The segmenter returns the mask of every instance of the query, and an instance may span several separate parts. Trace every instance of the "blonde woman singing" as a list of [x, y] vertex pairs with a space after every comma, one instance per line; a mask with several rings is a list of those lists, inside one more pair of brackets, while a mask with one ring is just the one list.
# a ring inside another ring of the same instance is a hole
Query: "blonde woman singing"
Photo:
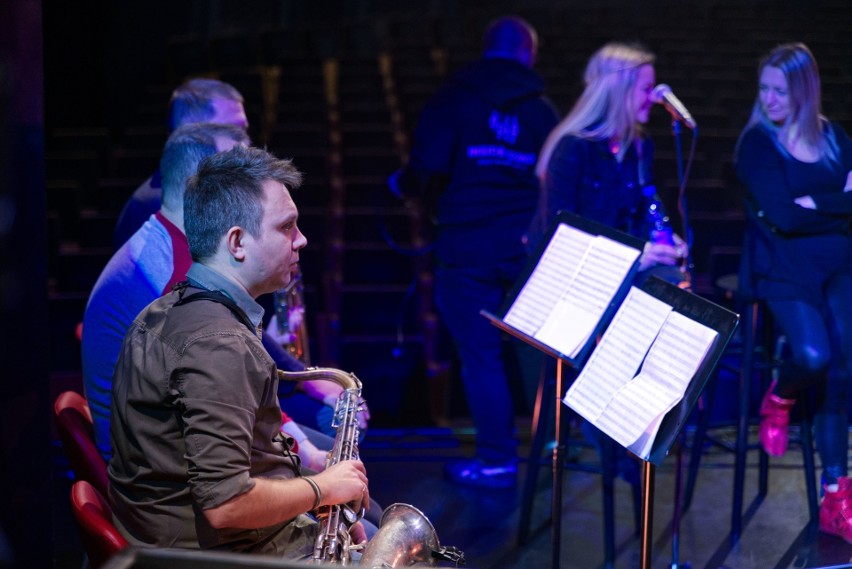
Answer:
[[537, 171], [542, 187], [539, 209], [528, 236], [532, 244], [538, 239], [558, 211], [569, 211], [648, 241], [640, 262], [641, 274], [656, 273], [670, 281], [679, 282], [683, 279], [678, 266], [687, 253], [685, 241], [670, 231], [657, 231], [648, 215], [651, 204], [659, 206], [652, 175], [653, 143], [641, 128], [648, 122], [655, 83], [654, 55], [640, 46], [620, 43], [609, 43], [600, 48], [589, 60], [584, 75], [585, 89], [571, 111], [550, 134], [539, 156]]

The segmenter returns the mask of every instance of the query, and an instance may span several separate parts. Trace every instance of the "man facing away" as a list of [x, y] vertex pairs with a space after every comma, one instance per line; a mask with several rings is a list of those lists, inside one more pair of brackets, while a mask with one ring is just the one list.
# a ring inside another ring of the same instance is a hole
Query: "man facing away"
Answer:
[[[409, 163], [396, 179], [402, 194], [436, 204], [437, 224], [435, 298], [440, 317], [451, 335], [461, 363], [461, 376], [476, 431], [476, 450], [474, 458], [446, 464], [447, 479], [460, 484], [487, 487], [509, 487], [516, 482], [516, 441], [513, 435], [514, 408], [507, 373], [502, 360], [503, 334], [479, 313], [483, 309], [496, 314], [527, 259], [521, 239], [535, 212], [540, 187], [534, 172], [538, 151], [558, 119], [556, 110], [544, 94], [544, 80], [532, 69], [537, 53], [537, 32], [522, 18], [507, 16], [490, 23], [483, 37], [483, 57], [458, 71], [425, 106], [415, 131]], [[538, 373], [529, 365], [530, 379]]]
[[[312, 477], [300, 477], [298, 460], [291, 453], [290, 440], [279, 435], [281, 412], [277, 397], [278, 370], [260, 341], [263, 310], [255, 298], [286, 286], [297, 267], [299, 252], [308, 242], [297, 226], [298, 212], [289, 192], [301, 184], [301, 175], [287, 160], [279, 160], [263, 150], [238, 146], [205, 159], [187, 187], [185, 199], [185, 229], [193, 262], [186, 283], [148, 305], [135, 319], [123, 343], [113, 382], [111, 435], [114, 453], [109, 465], [110, 493], [116, 524], [131, 544], [161, 547], [208, 548], [277, 555], [302, 560], [311, 554], [318, 525], [305, 513], [322, 505], [354, 503], [357, 508], [369, 500], [366, 472], [361, 461], [345, 460]], [[366, 538], [359, 522], [351, 530], [357, 543]]]

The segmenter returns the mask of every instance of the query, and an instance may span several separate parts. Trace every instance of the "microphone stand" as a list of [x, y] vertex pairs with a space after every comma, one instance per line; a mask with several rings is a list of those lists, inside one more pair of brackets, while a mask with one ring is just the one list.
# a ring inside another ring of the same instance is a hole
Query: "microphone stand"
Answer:
[[687, 246], [687, 254], [684, 258], [682, 268], [687, 276], [690, 285], [691, 283], [691, 272], [694, 267], [692, 259], [693, 232], [688, 220], [685, 186], [694, 155], [696, 141], [698, 134], [697, 124], [693, 129], [692, 142], [686, 167], [684, 169], [681, 139], [681, 123], [678, 119], [672, 118], [672, 132], [674, 141], [679, 184], [677, 206], [681, 221], [682, 236]]
[[[679, 191], [677, 205], [680, 216], [684, 240], [687, 246], [687, 253], [683, 260], [682, 269], [686, 276], [686, 284], [681, 288], [691, 289], [692, 253], [692, 231], [689, 225], [686, 207], [685, 184], [692, 161], [697, 135], [697, 125], [693, 130], [691, 150], [686, 169], [683, 165], [681, 142], [681, 122], [673, 117], [672, 124], [672, 131], [674, 140], [679, 184]], [[690, 569], [690, 563], [681, 564], [679, 560], [679, 532], [681, 515], [682, 453], [684, 441], [684, 435], [682, 431], [681, 440], [677, 443], [674, 488], [674, 493], [672, 523], [672, 560], [669, 569]]]

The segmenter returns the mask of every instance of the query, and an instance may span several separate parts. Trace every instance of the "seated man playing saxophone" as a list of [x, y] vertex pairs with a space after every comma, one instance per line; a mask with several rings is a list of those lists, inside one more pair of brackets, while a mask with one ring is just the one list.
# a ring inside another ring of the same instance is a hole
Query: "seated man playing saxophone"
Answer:
[[[135, 319], [124, 341], [114, 375], [111, 420], [112, 457], [109, 464], [110, 496], [116, 525], [132, 545], [143, 546], [214, 549], [278, 555], [291, 560], [311, 557], [321, 526], [306, 513], [321, 507], [349, 503], [354, 511], [369, 503], [368, 479], [363, 463], [356, 459], [341, 461], [310, 477], [301, 476], [299, 458], [291, 452], [292, 441], [280, 435], [281, 412], [277, 397], [279, 373], [260, 341], [263, 310], [255, 298], [286, 286], [298, 264], [299, 252], [308, 242], [297, 226], [298, 212], [289, 192], [301, 183], [301, 174], [286, 160], [279, 160], [261, 149], [237, 147], [206, 158], [187, 186], [184, 205], [186, 233], [193, 262], [183, 283], [145, 308]], [[349, 528], [354, 543], [367, 539], [362, 525], [358, 521]]]

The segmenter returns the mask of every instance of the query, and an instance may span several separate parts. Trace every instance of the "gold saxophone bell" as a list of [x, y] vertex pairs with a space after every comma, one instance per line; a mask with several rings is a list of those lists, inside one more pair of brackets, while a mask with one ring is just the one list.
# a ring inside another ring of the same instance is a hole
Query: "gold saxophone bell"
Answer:
[[434, 567], [441, 560], [451, 562], [457, 566], [465, 564], [464, 553], [453, 547], [442, 547], [439, 542], [437, 533], [428, 518], [418, 509], [408, 504], [396, 503], [385, 509], [381, 521], [379, 530], [367, 544], [363, 551], [359, 566], [369, 569], [377, 569], [418, 566]]
[[[316, 513], [320, 529], [315, 541], [311, 563], [350, 565], [352, 551], [363, 550], [360, 566], [381, 568], [418, 566], [436, 566], [439, 560], [449, 561], [457, 566], [465, 563], [463, 552], [453, 547], [441, 547], [433, 525], [419, 509], [407, 504], [395, 503], [384, 510], [378, 533], [364, 546], [350, 544], [349, 528], [361, 518], [345, 505], [330, 505], [319, 508]], [[357, 460], [359, 456], [358, 445], [359, 432], [357, 414], [362, 411], [364, 402], [361, 396], [362, 383], [355, 375], [335, 368], [311, 367], [297, 373], [278, 370], [279, 380], [287, 381], [329, 380], [344, 388], [337, 403], [332, 424], [336, 431], [334, 445], [328, 455], [325, 468], [346, 460]]]

